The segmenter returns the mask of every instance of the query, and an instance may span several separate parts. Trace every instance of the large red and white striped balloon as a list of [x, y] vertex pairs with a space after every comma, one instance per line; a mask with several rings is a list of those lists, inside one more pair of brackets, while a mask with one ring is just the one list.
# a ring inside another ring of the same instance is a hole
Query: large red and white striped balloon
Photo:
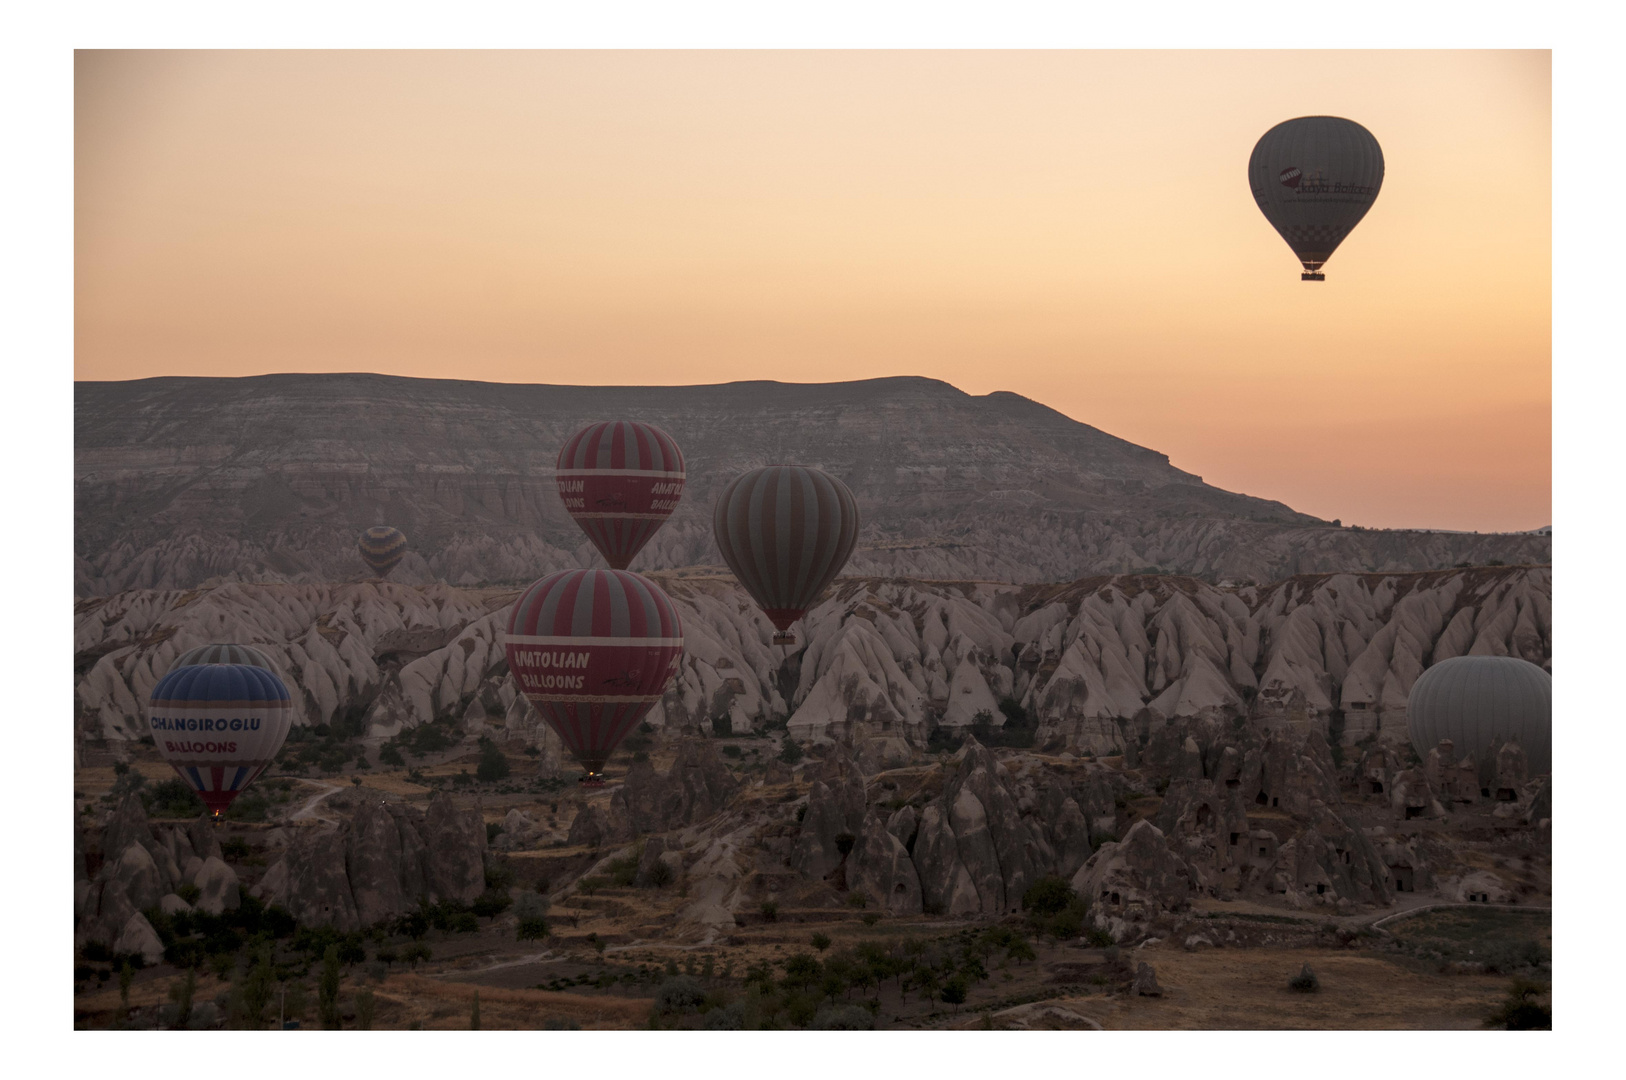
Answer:
[[292, 721], [292, 702], [284, 682], [267, 668], [240, 663], [199, 663], [173, 667], [154, 688], [149, 707], [150, 728], [159, 752], [216, 816], [223, 814], [239, 794], [271, 765], [284, 742]]
[[575, 569], [554, 573], [532, 584], [513, 607], [505, 639], [505, 651], [515, 683], [588, 772], [584, 782], [596, 783], [610, 754], [662, 697], [676, 671], [683, 651], [682, 625], [671, 599], [652, 581], [625, 570]]
[[671, 437], [654, 425], [631, 421], [609, 421], [588, 425], [570, 438], [559, 453], [556, 476], [559, 493], [566, 509], [614, 569], [625, 569], [680, 503], [686, 478], [683, 455]]

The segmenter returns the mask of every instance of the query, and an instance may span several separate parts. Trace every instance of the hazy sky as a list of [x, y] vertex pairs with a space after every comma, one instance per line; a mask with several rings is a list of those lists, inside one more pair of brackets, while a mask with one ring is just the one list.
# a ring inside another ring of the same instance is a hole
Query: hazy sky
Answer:
[[[764, 378], [814, 382], [910, 373], [943, 379], [973, 394], [1009, 389], [1169, 456], [1212, 483], [1351, 524], [1525, 530], [1551, 521], [1551, 109], [1549, 53], [1230, 52], [79, 53], [76, 82], [76, 378], [367, 370], [414, 376], [587, 384], [701, 383]], [[1328, 263], [1325, 284], [1301, 284], [1296, 260], [1254, 206], [1244, 172], [1254, 141], [1276, 121], [1318, 112], [1346, 116], [1371, 129], [1384, 149], [1388, 173], [1374, 209]]]

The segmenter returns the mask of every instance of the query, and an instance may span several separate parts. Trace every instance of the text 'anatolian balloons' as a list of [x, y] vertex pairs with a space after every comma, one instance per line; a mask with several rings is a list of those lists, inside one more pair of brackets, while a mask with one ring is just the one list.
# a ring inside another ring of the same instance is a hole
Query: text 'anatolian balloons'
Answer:
[[680, 503], [685, 483], [685, 467], [681, 452], [670, 436], [654, 425], [630, 421], [611, 421], [592, 424], [573, 435], [559, 452], [556, 474], [558, 491], [566, 509], [613, 568], [624, 570]]
[[803, 466], [779, 465], [758, 468], [736, 478], [725, 488], [714, 509], [714, 537], [725, 562], [775, 626], [774, 644], [795, 644], [787, 628], [806, 613], [847, 562], [855, 545], [860, 524], [856, 501], [845, 483], [817, 469]]
[[556, 572], [532, 584], [516, 603], [511, 614], [503, 647], [516, 685], [589, 773], [584, 782], [595, 783], [615, 748], [660, 699], [677, 670], [683, 649], [682, 626], [672, 601], [657, 585], [640, 575], [622, 570], [581, 569]]

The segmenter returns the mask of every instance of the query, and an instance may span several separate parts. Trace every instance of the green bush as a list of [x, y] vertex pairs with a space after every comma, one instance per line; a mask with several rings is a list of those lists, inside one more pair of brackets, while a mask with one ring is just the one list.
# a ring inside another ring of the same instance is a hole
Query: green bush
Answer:
[[1298, 974], [1289, 980], [1288, 985], [1290, 989], [1298, 992], [1309, 993], [1319, 990], [1319, 981], [1308, 963], [1304, 963]]
[[507, 778], [511, 772], [511, 767], [506, 757], [494, 741], [483, 737], [480, 741], [480, 757], [476, 772], [477, 779], [482, 782], [493, 782]]
[[783, 962], [785, 976], [783, 981], [786, 986], [799, 989], [810, 986], [820, 975], [822, 969], [818, 961], [807, 953], [795, 953]]
[[379, 751], [378, 758], [380, 763], [397, 767], [404, 767], [406, 763], [405, 759], [393, 740], [383, 745]]
[[673, 873], [670, 867], [666, 862], [658, 860], [651, 867], [647, 877], [647, 883], [657, 889], [663, 888], [672, 881]]
[[477, 897], [471, 906], [471, 911], [475, 916], [483, 918], [494, 918], [508, 908], [513, 902], [511, 896], [505, 891], [493, 890], [489, 889]]
[[1047, 916], [1056, 914], [1064, 910], [1076, 894], [1067, 881], [1059, 876], [1050, 875], [1040, 878], [1027, 888], [1021, 899], [1022, 908], [1037, 916]]
[[684, 1013], [698, 1009], [705, 999], [705, 993], [696, 980], [686, 975], [677, 975], [666, 979], [657, 990], [655, 997], [655, 1008], [662, 1013]]
[[176, 887], [176, 894], [183, 900], [189, 904], [195, 904], [201, 894], [200, 888], [194, 884], [189, 882], [185, 882]]
[[773, 901], [763, 901], [759, 909], [766, 921], [776, 921], [778, 910], [778, 905]]
[[616, 887], [630, 887], [634, 884], [637, 868], [637, 859], [629, 857], [611, 861], [609, 865], [611, 883]]
[[1487, 1016], [1483, 1022], [1485, 1027], [1509, 1030], [1552, 1030], [1551, 1006], [1542, 1004], [1539, 999], [1547, 995], [1550, 988], [1545, 984], [1522, 978], [1515, 978], [1509, 986], [1507, 995], [1502, 1004]]
[[821, 953], [828, 949], [831, 944], [831, 939], [828, 935], [821, 932], [816, 932], [811, 937], [810, 942], [815, 949]]
[[730, 743], [722, 748], [722, 754], [726, 757], [737, 759], [742, 758], [743, 755], [740, 747]]
[[143, 805], [150, 816], [172, 818], [194, 818], [204, 813], [207, 808], [194, 790], [179, 778], [179, 776], [141, 789], [140, 794]]
[[952, 1005], [960, 1005], [966, 1000], [968, 989], [966, 978], [960, 975], [955, 975], [947, 980], [943, 985], [941, 992], [941, 1000]]
[[517, 940], [540, 940], [549, 936], [550, 930], [549, 925], [545, 918], [537, 916], [523, 918], [519, 920], [516, 934]]
[[791, 738], [787, 735], [784, 739], [779, 758], [784, 763], [793, 765], [802, 760], [804, 754], [800, 746]]

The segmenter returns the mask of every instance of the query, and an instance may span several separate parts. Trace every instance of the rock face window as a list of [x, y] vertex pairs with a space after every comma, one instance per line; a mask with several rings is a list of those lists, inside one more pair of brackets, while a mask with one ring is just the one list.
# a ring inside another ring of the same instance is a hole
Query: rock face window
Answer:
[[1398, 865], [1391, 868], [1396, 892], [1414, 892], [1414, 873], [1412, 867], [1404, 865]]
[[1514, 789], [1504, 787], [1497, 790], [1496, 797], [1498, 801], [1505, 802], [1510, 802], [1517, 801], [1517, 793]]
[[1408, 820], [1415, 818], [1423, 814], [1425, 808], [1421, 806], [1406, 806], [1404, 817]]
[[1368, 787], [1368, 794], [1382, 794], [1384, 789], [1383, 782], [1376, 780], [1370, 780]]
[[1269, 804], [1269, 799], [1266, 793], [1262, 789], [1257, 795], [1255, 800], [1256, 804], [1263, 806]]
[[1325, 893], [1326, 887], [1324, 883], [1317, 883], [1316, 888], [1317, 895], [1321, 895]]
[[1233, 847], [1238, 844], [1240, 834], [1236, 832], [1232, 832], [1230, 835], [1230, 843]]

